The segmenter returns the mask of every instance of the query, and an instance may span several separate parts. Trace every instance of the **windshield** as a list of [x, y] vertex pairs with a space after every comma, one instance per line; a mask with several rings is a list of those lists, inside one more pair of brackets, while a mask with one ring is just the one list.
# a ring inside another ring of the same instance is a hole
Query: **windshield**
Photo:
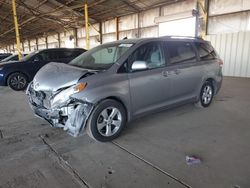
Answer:
[[119, 58], [134, 44], [122, 43], [114, 43], [116, 44], [103, 45], [99, 46], [88, 51], [79, 56], [73, 60], [69, 63], [70, 65], [88, 69], [99, 70], [106, 70], [112, 66]]
[[[16, 54], [14, 54], [2, 60], [3, 61], [18, 61], [18, 55]], [[26, 57], [26, 54], [22, 54], [22, 59], [25, 55]]]
[[16, 56], [17, 55], [10, 55], [12, 56], [8, 56], [7, 58], [0, 60], [4, 62], [7, 61], [11, 60], [12, 58]]
[[21, 62], [30, 60], [33, 56], [37, 54], [39, 51], [35, 51], [31, 53], [25, 56], [25, 57], [20, 60]]

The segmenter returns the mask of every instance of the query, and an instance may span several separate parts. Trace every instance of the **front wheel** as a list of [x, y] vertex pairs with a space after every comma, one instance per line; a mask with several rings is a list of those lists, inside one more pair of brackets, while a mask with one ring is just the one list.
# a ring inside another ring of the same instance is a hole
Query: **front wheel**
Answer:
[[24, 74], [20, 73], [16, 72], [18, 73], [13, 73], [10, 75], [9, 76], [7, 80], [7, 83], [9, 87], [16, 91], [20, 91], [25, 89], [26, 88], [28, 84], [28, 80], [26, 76]]
[[120, 134], [125, 125], [126, 121], [126, 115], [125, 110], [122, 104], [114, 100], [108, 99], [99, 103], [95, 108], [89, 118], [86, 129], [89, 136], [94, 139], [98, 141], [105, 142], [110, 141], [118, 137]]
[[211, 82], [206, 81], [203, 85], [201, 89], [199, 97], [199, 101], [196, 104], [196, 106], [200, 107], [204, 107], [204, 108], [209, 106], [211, 103], [213, 99], [214, 94], [214, 90], [213, 86]]

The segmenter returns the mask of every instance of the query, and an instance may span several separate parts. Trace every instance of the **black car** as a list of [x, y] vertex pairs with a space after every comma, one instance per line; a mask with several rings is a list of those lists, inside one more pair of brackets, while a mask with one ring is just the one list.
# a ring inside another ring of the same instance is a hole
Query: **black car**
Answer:
[[78, 56], [86, 51], [86, 50], [79, 48], [67, 49], [69, 48], [52, 48], [54, 49], [49, 49], [39, 50], [31, 53], [23, 58], [22, 60], [18, 61], [3, 63], [0, 64], [0, 86], [9, 86], [14, 90], [18, 91], [23, 90], [27, 87], [28, 84], [33, 78], [39, 69], [48, 63], [51, 62], [67, 63]]

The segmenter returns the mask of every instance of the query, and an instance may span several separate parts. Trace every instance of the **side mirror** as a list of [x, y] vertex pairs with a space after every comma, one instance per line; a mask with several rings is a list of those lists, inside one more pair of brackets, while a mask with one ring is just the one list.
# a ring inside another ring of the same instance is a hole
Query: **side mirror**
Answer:
[[144, 70], [148, 69], [147, 63], [144, 61], [135, 61], [134, 63], [133, 61], [132, 67], [132, 71], [137, 71]]

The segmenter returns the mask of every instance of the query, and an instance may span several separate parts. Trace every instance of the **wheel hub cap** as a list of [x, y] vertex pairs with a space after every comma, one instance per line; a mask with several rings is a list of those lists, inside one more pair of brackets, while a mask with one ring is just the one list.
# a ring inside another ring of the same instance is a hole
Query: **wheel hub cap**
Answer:
[[208, 86], [208, 85], [204, 87], [202, 95], [202, 102], [205, 104], [209, 104], [212, 98], [213, 92], [211, 86]]
[[122, 117], [121, 113], [117, 108], [113, 107], [107, 107], [109, 108], [105, 108], [100, 114], [97, 120], [97, 128], [99, 133], [104, 136], [108, 137], [114, 135], [119, 129], [121, 125], [122, 121]]
[[19, 89], [23, 88], [25, 86], [26, 82], [25, 78], [24, 78], [21, 76], [16, 76], [12, 78], [11, 81], [11, 85], [16, 88]]

